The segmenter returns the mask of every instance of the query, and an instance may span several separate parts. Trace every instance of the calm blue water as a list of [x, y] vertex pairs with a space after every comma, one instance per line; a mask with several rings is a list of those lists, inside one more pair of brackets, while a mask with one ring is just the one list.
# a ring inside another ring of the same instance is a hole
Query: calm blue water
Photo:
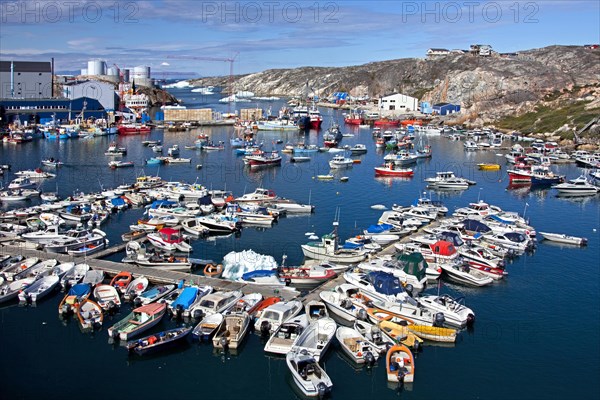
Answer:
[[[557, 198], [554, 191], [507, 190], [508, 182], [504, 172], [479, 172], [472, 165], [499, 160], [492, 152], [464, 153], [461, 143], [430, 137], [434, 158], [417, 164], [413, 180], [374, 179], [373, 167], [381, 163], [382, 153], [376, 153], [370, 131], [346, 128], [356, 136], [344, 139], [343, 144], [365, 143], [370, 149], [360, 163], [338, 175], [350, 177], [348, 183], [318, 181], [312, 177], [329, 172], [329, 154], [316, 154], [310, 163], [291, 164], [286, 154], [281, 168], [250, 172], [230, 149], [209, 153], [182, 149], [185, 144], [192, 144], [200, 130], [178, 133], [154, 131], [147, 138], [163, 140], [165, 147], [179, 143], [183, 157], [192, 157], [192, 164], [143, 168], [143, 172], [172, 180], [197, 181], [209, 187], [230, 189], [238, 196], [259, 186], [274, 189], [279, 195], [316, 205], [315, 215], [283, 218], [268, 230], [245, 229], [240, 236], [194, 241], [194, 257], [220, 260], [227, 252], [249, 249], [280, 259], [286, 253], [290, 264], [302, 263], [300, 244], [306, 241], [305, 232], [329, 233], [337, 208], [340, 212], [340, 238], [354, 235], [377, 219], [381, 212], [369, 209], [372, 204], [409, 204], [426, 188], [422, 179], [442, 170], [452, 170], [479, 183], [463, 193], [439, 195], [451, 210], [480, 198], [508, 210], [525, 212], [538, 231], [562, 232], [590, 239], [587, 248], [573, 248], [540, 243], [535, 254], [518, 258], [506, 267], [510, 275], [501, 283], [482, 289], [466, 288], [442, 282], [440, 292], [466, 296], [467, 304], [478, 313], [474, 330], [462, 333], [457, 345], [450, 347], [429, 346], [417, 357], [415, 383], [400, 393], [387, 385], [384, 359], [371, 371], [355, 369], [334, 344], [323, 362], [334, 383], [333, 399], [425, 399], [446, 397], [459, 399], [550, 398], [597, 398], [600, 392], [599, 382], [592, 378], [600, 373], [599, 241], [600, 210], [598, 197], [573, 200]], [[106, 327], [92, 335], [82, 335], [75, 322], [62, 323], [56, 315], [60, 294], [42, 301], [37, 307], [19, 307], [12, 303], [0, 309], [0, 336], [5, 344], [0, 352], [0, 398], [64, 398], [83, 395], [91, 399], [107, 397], [165, 398], [199, 397], [233, 399], [277, 399], [298, 397], [283, 359], [266, 357], [261, 339], [252, 334], [237, 355], [213, 353], [212, 346], [192, 344], [158, 356], [128, 358], [124, 349], [107, 344], [106, 328], [129, 312], [127, 306], [104, 322]], [[56, 179], [45, 181], [42, 189], [68, 195], [76, 189], [94, 191], [132, 181], [142, 172], [142, 160], [153, 156], [151, 150], [140, 145], [141, 137], [118, 137], [119, 145], [128, 147], [127, 159], [136, 162], [136, 169], [109, 170], [104, 152], [112, 138], [50, 142], [41, 140], [21, 146], [0, 145], [0, 164], [11, 163], [14, 171], [38, 166], [41, 158], [55, 156], [67, 163]], [[113, 244], [142, 213], [140, 209], [113, 216], [106, 229]], [[258, 137], [269, 148], [277, 138], [292, 142], [304, 138], [305, 142], [319, 144], [321, 134], [313, 131], [306, 135], [259, 132]], [[219, 96], [201, 97], [184, 90], [172, 91], [187, 104], [228, 108], [216, 102]], [[233, 128], [203, 128], [215, 140], [227, 140], [234, 135]], [[571, 179], [581, 172], [574, 166], [552, 167]], [[332, 119], [342, 121], [340, 112], [324, 110], [326, 128]], [[174, 321], [163, 321], [157, 330], [174, 326]], [[14, 177], [11, 172], [4, 177], [4, 184]], [[204, 164], [204, 169], [196, 170], [195, 164]], [[281, 106], [275, 102], [273, 112]], [[247, 102], [241, 108], [255, 105]]]

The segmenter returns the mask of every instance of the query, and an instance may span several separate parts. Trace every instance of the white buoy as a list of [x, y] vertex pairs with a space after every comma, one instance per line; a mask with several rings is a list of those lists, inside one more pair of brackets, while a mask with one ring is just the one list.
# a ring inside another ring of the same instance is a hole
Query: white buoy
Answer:
[[319, 238], [319, 237], [315, 235], [313, 235], [309, 236], [309, 239], [312, 240], [318, 240]]
[[304, 234], [306, 235], [304, 236], [312, 236], [316, 234], [313, 232], [308, 232]]
[[371, 209], [378, 210], [385, 210], [388, 208], [384, 205], [380, 204], [376, 204], [371, 206]]

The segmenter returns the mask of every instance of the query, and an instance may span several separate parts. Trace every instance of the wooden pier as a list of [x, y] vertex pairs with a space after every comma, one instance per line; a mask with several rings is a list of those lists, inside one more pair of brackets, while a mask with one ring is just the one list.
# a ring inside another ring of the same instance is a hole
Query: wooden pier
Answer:
[[279, 296], [286, 300], [290, 300], [299, 297], [300, 293], [293, 288], [249, 284], [216, 278], [212, 278], [190, 272], [171, 271], [150, 267], [141, 267], [135, 264], [114, 262], [90, 257], [75, 257], [68, 255], [45, 252], [22, 243], [22, 245], [4, 243], [0, 248], [0, 255], [16, 255], [20, 254], [26, 257], [36, 257], [42, 260], [55, 259], [61, 262], [88, 263], [92, 269], [104, 271], [106, 275], [113, 276], [122, 271], [130, 272], [135, 276], [144, 276], [154, 283], [169, 283], [176, 284], [183, 279], [187, 283], [203, 286], [208, 285], [220, 290], [239, 290], [245, 293], [260, 293], [264, 297]]

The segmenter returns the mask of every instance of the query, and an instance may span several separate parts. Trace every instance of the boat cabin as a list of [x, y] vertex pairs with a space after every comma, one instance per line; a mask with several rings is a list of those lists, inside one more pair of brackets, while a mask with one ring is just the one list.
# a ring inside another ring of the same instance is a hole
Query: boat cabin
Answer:
[[169, 243], [179, 243], [183, 241], [183, 239], [179, 231], [172, 228], [164, 228], [159, 231], [159, 233], [161, 238], [164, 242]]

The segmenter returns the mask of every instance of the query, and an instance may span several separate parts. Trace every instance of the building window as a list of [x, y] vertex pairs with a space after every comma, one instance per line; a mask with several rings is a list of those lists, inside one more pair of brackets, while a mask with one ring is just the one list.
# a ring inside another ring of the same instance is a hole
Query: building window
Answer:
[[16, 74], [19, 76], [22, 74], [19, 72]]
[[42, 76], [42, 73], [39, 73], [39, 76]]

